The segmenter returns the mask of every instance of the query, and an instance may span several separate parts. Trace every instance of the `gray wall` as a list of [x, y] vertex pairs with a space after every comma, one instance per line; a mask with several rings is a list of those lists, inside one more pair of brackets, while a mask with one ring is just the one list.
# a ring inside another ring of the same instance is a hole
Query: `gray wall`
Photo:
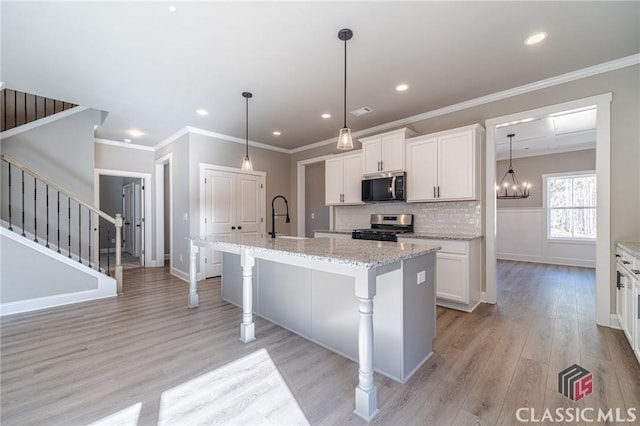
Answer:
[[153, 173], [155, 154], [153, 151], [122, 147], [100, 143], [95, 143], [95, 167], [99, 169], [137, 172], [138, 173]]
[[170, 229], [170, 202], [171, 196], [170, 189], [170, 182], [169, 165], [165, 165], [163, 168], [164, 176], [164, 254], [167, 255], [170, 253], [170, 244], [171, 240]]
[[[325, 205], [325, 171], [324, 162], [307, 165], [305, 171], [305, 237], [313, 237], [313, 230], [329, 229], [329, 207]], [[314, 213], [314, 218], [311, 217]]]
[[94, 109], [87, 109], [76, 114], [54, 121], [5, 139], [0, 142], [2, 152], [14, 158], [68, 191], [83, 201], [93, 205], [94, 163], [94, 126], [102, 123], [102, 112]]
[[[539, 156], [520, 158], [513, 159], [513, 167], [520, 181], [532, 182], [531, 197], [527, 199], [515, 200], [497, 200], [497, 208], [518, 208], [539, 207], [543, 206], [543, 189], [542, 174], [570, 172], [591, 170], [595, 170], [595, 149], [585, 150]], [[502, 160], [497, 162], [497, 175], [499, 180], [509, 166], [509, 160]]]

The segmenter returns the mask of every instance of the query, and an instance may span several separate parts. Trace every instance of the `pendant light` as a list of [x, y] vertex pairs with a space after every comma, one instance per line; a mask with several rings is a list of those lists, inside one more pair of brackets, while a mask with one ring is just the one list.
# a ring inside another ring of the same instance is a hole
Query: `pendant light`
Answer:
[[248, 126], [248, 103], [249, 99], [253, 96], [251, 92], [242, 92], [242, 96], [246, 99], [246, 153], [242, 163], [241, 169], [247, 171], [253, 171], [253, 167], [249, 155], [248, 151], [249, 147]]
[[346, 112], [347, 80], [347, 40], [351, 39], [353, 35], [352, 29], [341, 29], [338, 34], [338, 38], [344, 42], [344, 121], [343, 128], [340, 129], [338, 138], [337, 149], [342, 150], [348, 150], [353, 149], [353, 143], [351, 134], [351, 130], [347, 126], [346, 118], [347, 110]]
[[510, 151], [509, 152], [509, 168], [505, 173], [499, 185], [496, 186], [496, 193], [497, 199], [525, 199], [530, 197], [530, 189], [532, 185], [530, 183], [524, 182], [520, 184], [512, 165], [512, 139], [516, 134], [510, 134], [506, 136], [509, 138]]

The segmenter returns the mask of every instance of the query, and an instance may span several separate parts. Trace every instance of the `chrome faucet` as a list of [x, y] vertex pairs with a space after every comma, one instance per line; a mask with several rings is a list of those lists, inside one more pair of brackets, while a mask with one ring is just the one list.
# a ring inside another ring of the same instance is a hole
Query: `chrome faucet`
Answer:
[[[285, 221], [285, 223], [290, 223], [290, 221], [288, 203], [287, 199], [284, 196], [280, 195], [276, 195], [272, 200], [271, 207], [272, 205], [272, 215], [271, 213], [272, 221], [272, 231], [270, 232], [271, 238], [276, 238], [275, 223], [275, 218], [278, 216], [286, 216]], [[281, 198], [284, 200], [286, 207], [286, 213], [284, 214], [276, 214], [275, 211], [274, 203], [277, 198]]]

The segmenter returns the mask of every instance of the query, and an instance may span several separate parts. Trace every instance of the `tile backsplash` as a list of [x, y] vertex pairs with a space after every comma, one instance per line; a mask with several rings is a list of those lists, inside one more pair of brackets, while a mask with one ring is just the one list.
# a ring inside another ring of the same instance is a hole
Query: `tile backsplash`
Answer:
[[335, 229], [345, 229], [368, 228], [370, 224], [370, 214], [400, 214], [405, 213], [414, 215], [414, 231], [420, 233], [445, 233], [454, 232], [462, 234], [480, 234], [482, 230], [482, 213], [480, 200], [467, 202], [419, 203], [405, 203], [401, 202], [381, 203], [352, 206], [335, 206]]

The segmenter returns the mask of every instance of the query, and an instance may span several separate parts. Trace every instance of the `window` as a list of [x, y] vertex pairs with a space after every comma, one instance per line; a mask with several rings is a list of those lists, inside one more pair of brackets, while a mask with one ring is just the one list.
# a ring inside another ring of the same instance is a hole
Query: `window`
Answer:
[[595, 240], [596, 236], [596, 176], [594, 172], [578, 172], [580, 173], [545, 175], [546, 183], [547, 235], [549, 239]]

